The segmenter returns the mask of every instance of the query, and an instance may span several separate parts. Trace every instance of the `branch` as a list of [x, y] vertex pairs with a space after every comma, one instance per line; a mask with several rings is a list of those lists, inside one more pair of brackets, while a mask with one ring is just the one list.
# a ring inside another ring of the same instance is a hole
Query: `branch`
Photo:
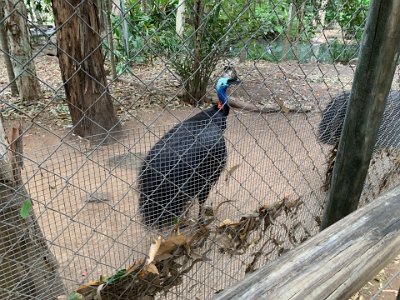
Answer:
[[[250, 103], [244, 102], [240, 100], [234, 99], [230, 99], [230, 107], [243, 110], [250, 112], [265, 113], [274, 113], [278, 112], [291, 113], [306, 113], [311, 112], [312, 109], [307, 107], [295, 108], [291, 108], [287, 107], [282, 103], [278, 103], [279, 107], [273, 105], [269, 105], [261, 106], [251, 102]], [[131, 81], [125, 79], [119, 78], [117, 80], [126, 84], [132, 86], [145, 90], [149, 91], [151, 93], [158, 94], [167, 97], [176, 97], [182, 99], [185, 95], [182, 93], [169, 93], [157, 88], [148, 86], [142, 83]], [[214, 104], [218, 104], [218, 99], [211, 97], [207, 97], [206, 100]], [[111, 77], [107, 77], [108, 80], [111, 80]]]

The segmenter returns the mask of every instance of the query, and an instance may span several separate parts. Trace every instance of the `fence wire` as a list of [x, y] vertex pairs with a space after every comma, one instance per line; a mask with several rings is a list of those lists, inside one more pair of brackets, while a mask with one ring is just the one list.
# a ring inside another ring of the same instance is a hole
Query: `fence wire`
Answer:
[[[226, 156], [226, 165], [206, 200], [204, 210], [211, 210], [202, 243], [193, 243], [191, 262], [183, 255], [167, 267], [180, 273], [160, 271], [165, 281], [141, 283], [142, 290], [118, 295], [111, 290], [107, 299], [130, 299], [144, 295], [175, 299], [206, 299], [318, 233], [327, 192], [326, 182], [334, 160], [338, 131], [344, 119], [343, 109], [352, 83], [368, 4], [356, 6], [352, 1], [197, 1], [59, 1], [58, 14], [66, 14], [64, 22], [55, 21], [52, 7], [45, 1], [23, 1], [1, 0], [0, 33], [3, 37], [0, 76], [0, 109], [5, 130], [22, 125], [23, 154], [22, 185], [11, 187], [14, 199], [1, 189], [2, 233], [10, 232], [9, 245], [0, 246], [0, 260], [17, 251], [21, 237], [14, 238], [14, 216], [4, 213], [19, 196], [32, 202], [32, 209], [47, 246], [57, 262], [62, 285], [54, 287], [59, 295], [75, 290], [83, 283], [108, 277], [122, 269], [134, 270], [141, 260], [149, 256], [151, 241], [160, 234], [167, 239], [173, 224], [161, 230], [144, 224], [139, 202], [141, 192], [138, 179], [147, 156], [155, 144], [176, 124], [215, 105], [215, 87], [226, 65], [234, 66], [241, 82], [229, 89], [231, 107], [223, 136], [227, 153], [220, 149], [213, 155]], [[370, 202], [385, 191], [399, 183], [399, 98], [398, 89], [399, 75], [397, 71], [364, 188], [360, 205]], [[176, 143], [161, 145], [172, 149], [159, 162], [168, 165], [168, 175], [176, 167], [174, 160], [190, 165], [179, 172], [175, 181], [165, 173], [146, 179], [150, 183], [166, 180], [173, 181], [163, 198], [174, 199], [179, 192], [185, 194], [183, 209], [174, 210], [175, 222], [185, 220], [186, 226], [180, 232], [194, 241], [193, 233], [198, 232], [197, 216], [202, 209], [197, 202], [187, 200], [198, 197], [203, 174], [186, 190], [185, 183], [201, 171], [195, 168], [204, 161], [203, 152], [190, 152], [193, 147], [207, 148], [207, 140], [201, 142], [187, 134], [191, 147], [187, 148], [182, 138]], [[91, 122], [101, 129], [108, 130], [91, 111], [104, 104], [108, 96], [120, 124], [106, 137], [77, 136], [81, 126]], [[10, 286], [6, 284], [14, 270], [5, 269], [0, 286], [1, 299], [44, 299], [45, 292], [37, 289], [32, 297], [33, 283], [27, 279]], [[64, 47], [75, 40], [73, 36], [63, 35], [73, 21], [80, 25], [75, 34], [82, 34], [78, 48], [97, 41], [96, 46], [79, 58]], [[23, 76], [36, 80], [42, 94], [34, 100], [23, 100]], [[84, 105], [70, 100], [75, 90], [101, 89], [91, 102]], [[24, 34], [21, 25], [25, 26], [30, 46], [21, 53], [15, 39]], [[106, 74], [101, 79], [96, 72], [95, 55], [100, 51]], [[15, 79], [9, 80], [6, 65], [7, 57], [14, 67]], [[63, 74], [59, 62], [63, 56], [72, 69]], [[80, 111], [84, 116], [76, 122], [69, 110]], [[20, 97], [11, 93], [12, 84], [18, 85]], [[205, 121], [200, 121], [194, 126], [202, 131]], [[195, 87], [199, 80], [206, 83], [204, 87]], [[209, 162], [203, 166], [207, 170], [215, 166]], [[173, 202], [168, 209], [175, 209], [178, 202]], [[28, 271], [32, 262], [23, 265]]]

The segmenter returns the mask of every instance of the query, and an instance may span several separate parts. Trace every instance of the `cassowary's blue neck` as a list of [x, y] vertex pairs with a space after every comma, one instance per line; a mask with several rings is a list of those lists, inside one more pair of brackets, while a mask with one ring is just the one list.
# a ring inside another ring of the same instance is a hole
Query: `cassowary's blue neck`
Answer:
[[217, 93], [219, 100], [218, 107], [221, 108], [226, 107], [228, 103], [228, 97], [226, 93], [226, 88], [219, 88], [218, 90], [217, 88]]

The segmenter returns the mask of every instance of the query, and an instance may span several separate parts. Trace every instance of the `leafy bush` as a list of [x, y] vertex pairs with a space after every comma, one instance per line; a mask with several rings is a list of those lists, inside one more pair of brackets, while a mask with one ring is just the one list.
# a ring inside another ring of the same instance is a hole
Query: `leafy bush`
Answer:
[[[298, 10], [303, 2], [299, 0], [237, 1], [187, 0], [183, 36], [178, 36], [175, 31], [177, 0], [161, 0], [147, 1], [151, 6], [144, 10], [139, 1], [127, 0], [126, 9], [127, 13], [129, 53], [126, 53], [121, 29], [123, 21], [117, 16], [113, 16], [114, 35], [117, 41], [116, 56], [119, 62], [117, 69], [121, 73], [130, 68], [130, 62], [144, 63], [161, 56], [165, 58], [168, 64], [174, 68], [180, 77], [186, 92], [185, 99], [193, 105], [203, 98], [211, 75], [222, 56], [238, 56], [242, 49], [247, 51], [248, 59], [262, 59], [270, 61], [279, 61], [283, 59], [298, 59], [302, 61], [309, 61], [313, 56], [310, 41], [315, 34], [317, 13], [320, 8], [320, 0], [307, 1], [304, 7], [304, 17], [301, 24], [297, 13], [293, 20], [293, 26], [290, 35], [292, 43], [296, 39], [297, 46], [285, 50], [283, 46], [287, 31], [289, 6], [292, 2]], [[349, 36], [359, 37], [362, 32], [369, 0], [329, 0], [326, 9], [326, 22], [336, 21]], [[347, 61], [353, 57], [358, 50], [336, 41], [329, 45], [321, 45], [317, 59], [326, 62]], [[201, 3], [201, 12], [196, 12], [196, 6]], [[284, 56], [285, 51], [290, 51]]]
[[329, 62], [327, 63], [337, 62], [348, 63], [352, 59], [358, 57], [359, 48], [359, 44], [345, 44], [336, 39], [328, 44], [321, 44], [319, 53], [318, 60], [322, 62]]
[[228, 55], [230, 47], [238, 42], [243, 34], [246, 30], [242, 24], [246, 24], [248, 16], [242, 13], [247, 9], [239, 2], [219, 2], [216, 6], [214, 1], [210, 0], [197, 1], [193, 0], [188, 0], [186, 3], [186, 12], [183, 37], [179, 37], [176, 33], [172, 33], [168, 40], [171, 41], [168, 46], [164, 48], [164, 54], [167, 58], [169, 63], [176, 71], [180, 77], [185, 90], [184, 100], [194, 105], [201, 101], [206, 93], [206, 89], [211, 75], [222, 56]]
[[348, 38], [354, 38], [360, 40], [363, 33], [366, 17], [369, 6], [370, 0], [331, 0], [327, 6], [326, 17], [327, 22], [331, 22], [336, 21], [345, 33]]
[[123, 22], [119, 16], [112, 16], [112, 25], [114, 36], [117, 42], [116, 48], [114, 53], [118, 61], [117, 70], [119, 74], [127, 69], [129, 69], [130, 62], [141, 63], [147, 62], [158, 56], [161, 48], [168, 46], [171, 42], [170, 37], [175, 28], [175, 17], [173, 12], [178, 1], [168, 1], [164, 0], [154, 1], [152, 6], [146, 11], [142, 9], [136, 0], [129, 0], [127, 4], [127, 13], [125, 18], [128, 25], [128, 30], [127, 34], [128, 40], [128, 54], [124, 43], [123, 29], [122, 31]]

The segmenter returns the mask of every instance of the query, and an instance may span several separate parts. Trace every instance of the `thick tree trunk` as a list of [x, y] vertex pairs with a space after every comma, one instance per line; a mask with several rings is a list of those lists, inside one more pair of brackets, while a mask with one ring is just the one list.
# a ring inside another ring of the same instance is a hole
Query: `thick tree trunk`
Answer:
[[[3, 54], [9, 80], [11, 91], [12, 96], [14, 96], [18, 95], [18, 88], [16, 83], [15, 76], [10, 57], [9, 47], [8, 43], [7, 34], [4, 26], [4, 22], [0, 22], [0, 44]], [[4, 17], [4, 9], [5, 3], [4, 1], [0, 1], [0, 19], [1, 21]]]
[[3, 127], [0, 118], [0, 255], [0, 299], [53, 299], [66, 292], [58, 273], [57, 262], [48, 247], [33, 211], [29, 215], [25, 220], [20, 215], [20, 210], [24, 201], [29, 198], [21, 180], [20, 171], [22, 164], [22, 141], [18, 134], [18, 129], [14, 130], [16, 134], [11, 137], [14, 141], [9, 149]]
[[96, 138], [103, 138], [112, 131], [118, 130], [120, 126], [113, 107], [112, 100], [109, 93], [104, 66], [104, 57], [101, 47], [101, 42], [99, 34], [99, 24], [97, 10], [95, 4], [95, 0], [83, 0], [57, 1], [53, 0], [52, 3], [57, 31], [58, 53], [59, 62], [66, 93], [67, 102], [76, 134], [83, 137], [90, 137], [96, 135]]
[[27, 101], [36, 100], [41, 97], [41, 92], [39, 83], [37, 79], [35, 67], [32, 56], [32, 50], [29, 39], [28, 28], [26, 21], [28, 19], [25, 5], [23, 1], [15, 0], [2, 0], [5, 4], [4, 11], [6, 19], [5, 20], [5, 26], [7, 33], [10, 53], [13, 58], [14, 73], [17, 79], [17, 84], [20, 95], [22, 99]]

